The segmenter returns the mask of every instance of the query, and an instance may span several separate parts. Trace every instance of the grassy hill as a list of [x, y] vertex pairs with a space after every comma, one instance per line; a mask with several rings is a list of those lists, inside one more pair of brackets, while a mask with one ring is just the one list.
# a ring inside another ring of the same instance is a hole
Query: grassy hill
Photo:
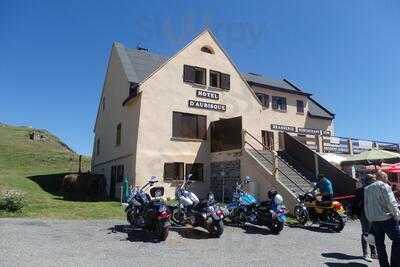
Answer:
[[[90, 202], [64, 201], [60, 193], [60, 187], [62, 179], [66, 173], [77, 172], [78, 168], [78, 155], [56, 137], [45, 130], [37, 130], [26, 127], [16, 127], [0, 124], [0, 190], [7, 189], [16, 189], [21, 191], [25, 194], [26, 204], [22, 211], [14, 214], [12, 213], [0, 212], [0, 217], [38, 217], [72, 219], [89, 219], [112, 218], [120, 218], [124, 215], [118, 202]], [[90, 158], [83, 156], [83, 171], [90, 169]], [[36, 134], [37, 140], [31, 140], [29, 136], [34, 130]]]

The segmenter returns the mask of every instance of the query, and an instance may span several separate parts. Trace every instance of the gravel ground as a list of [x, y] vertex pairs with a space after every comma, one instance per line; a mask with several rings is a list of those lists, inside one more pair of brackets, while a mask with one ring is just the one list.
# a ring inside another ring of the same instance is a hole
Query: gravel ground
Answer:
[[159, 243], [155, 241], [152, 235], [140, 230], [131, 231], [124, 221], [75, 221], [20, 219], [0, 219], [0, 266], [152, 266], [219, 266], [223, 265], [232, 266], [378, 266], [377, 261], [367, 265], [360, 257], [361, 251], [359, 237], [360, 225], [356, 222], [349, 222], [343, 232], [338, 234], [314, 229], [291, 228], [286, 227], [279, 236], [271, 235], [267, 229], [249, 226], [245, 229], [226, 226], [223, 236], [219, 239], [209, 238], [208, 234], [201, 229], [190, 229], [178, 228], [171, 231], [167, 241]]

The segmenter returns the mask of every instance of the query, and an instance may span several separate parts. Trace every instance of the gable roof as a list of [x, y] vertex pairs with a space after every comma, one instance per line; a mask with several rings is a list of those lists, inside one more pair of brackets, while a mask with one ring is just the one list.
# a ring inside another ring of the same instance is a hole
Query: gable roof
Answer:
[[[308, 114], [312, 117], [326, 119], [333, 119], [335, 118], [335, 114], [331, 112], [320, 104], [310, 96], [308, 96], [309, 102], [309, 108], [308, 106], [309, 111]], [[293, 84], [295, 83], [289, 81], [286, 79], [283, 81], [290, 85], [294, 88], [299, 91], [303, 91], [297, 86]]]
[[114, 45], [119, 55], [124, 69], [129, 82], [135, 83], [139, 83], [165, 62], [168, 60], [168, 57], [163, 56], [152, 53], [146, 50], [132, 49], [128, 49], [122, 44], [114, 41]]
[[[114, 42], [114, 46], [119, 56], [128, 81], [135, 84], [138, 84], [142, 82], [146, 79], [171, 58], [160, 55], [141, 49], [134, 49], [126, 48], [122, 43]], [[267, 87], [273, 90], [277, 90], [289, 93], [303, 95], [307, 96], [310, 100], [309, 111], [309, 115], [319, 118], [333, 119], [335, 115], [311, 98], [311, 94], [305, 92], [286, 80], [276, 80], [268, 77], [253, 73], [239, 73], [246, 80], [249, 85], [261, 86]], [[214, 39], [216, 39], [211, 32], [209, 32]], [[227, 55], [225, 51], [221, 48], [222, 51]]]

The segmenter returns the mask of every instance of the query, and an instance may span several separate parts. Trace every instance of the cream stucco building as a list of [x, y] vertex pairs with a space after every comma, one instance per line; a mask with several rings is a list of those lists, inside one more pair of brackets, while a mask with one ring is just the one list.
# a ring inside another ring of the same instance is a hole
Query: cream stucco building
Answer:
[[262, 196], [267, 189], [276, 188], [293, 193], [288, 185], [273, 172], [277, 170], [264, 165], [255, 153], [249, 153], [249, 149], [260, 150], [284, 150], [284, 131], [293, 135], [315, 151], [321, 151], [323, 137], [334, 134], [334, 115], [313, 99], [309, 93], [305, 92], [286, 80], [272, 80], [254, 73], [241, 73], [210, 31], [205, 30], [174, 55], [170, 57], [159, 56], [144, 49], [127, 49], [120, 43], [114, 43], [112, 47], [94, 129], [95, 135], [92, 162], [92, 171], [105, 175], [107, 179], [107, 189], [111, 196], [119, 196], [120, 184], [123, 177], [129, 177], [131, 184], [143, 185], [151, 175], [160, 178], [168, 196], [173, 198], [175, 188], [187, 173], [192, 173], [195, 181], [193, 188], [202, 195], [211, 190], [220, 191], [222, 187], [229, 194], [234, 181], [250, 174], [256, 181], [251, 190]]

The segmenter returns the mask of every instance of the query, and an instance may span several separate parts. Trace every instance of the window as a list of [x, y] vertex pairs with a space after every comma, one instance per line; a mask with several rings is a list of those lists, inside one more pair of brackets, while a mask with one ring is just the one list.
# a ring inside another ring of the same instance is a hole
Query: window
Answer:
[[189, 176], [187, 175], [192, 174], [192, 177], [189, 179], [196, 181], [203, 181], [203, 164], [201, 163], [195, 163], [191, 164], [186, 164], [186, 176]]
[[301, 100], [297, 100], [297, 113], [304, 113], [304, 102]]
[[261, 93], [256, 93], [256, 94], [263, 106], [263, 107], [268, 108], [269, 108], [269, 95], [268, 95]]
[[210, 86], [213, 87], [220, 88], [220, 79], [221, 75], [220, 75], [221, 73], [216, 71], [210, 70]]
[[173, 131], [172, 136], [178, 138], [200, 139], [207, 140], [206, 116], [184, 113], [177, 112], [173, 112]]
[[96, 142], [96, 155], [99, 155], [100, 153], [100, 139], [98, 138]]
[[120, 122], [117, 126], [116, 139], [116, 146], [120, 146], [121, 144], [121, 129], [122, 127]]
[[212, 70], [210, 70], [210, 86], [213, 87], [220, 88], [228, 90], [230, 89], [230, 76], [231, 75]]
[[212, 50], [213, 49], [207, 46], [203, 46], [201, 49], [202, 53], [203, 52], [211, 54], [214, 54], [214, 51]]
[[184, 163], [182, 162], [174, 162], [172, 163], [164, 163], [164, 180], [183, 180], [184, 178]]
[[272, 99], [272, 108], [275, 110], [286, 111], [287, 109], [286, 98], [284, 97], [273, 96]]
[[183, 81], [186, 82], [199, 84], [204, 85], [206, 84], [206, 69], [192, 66], [184, 65]]

